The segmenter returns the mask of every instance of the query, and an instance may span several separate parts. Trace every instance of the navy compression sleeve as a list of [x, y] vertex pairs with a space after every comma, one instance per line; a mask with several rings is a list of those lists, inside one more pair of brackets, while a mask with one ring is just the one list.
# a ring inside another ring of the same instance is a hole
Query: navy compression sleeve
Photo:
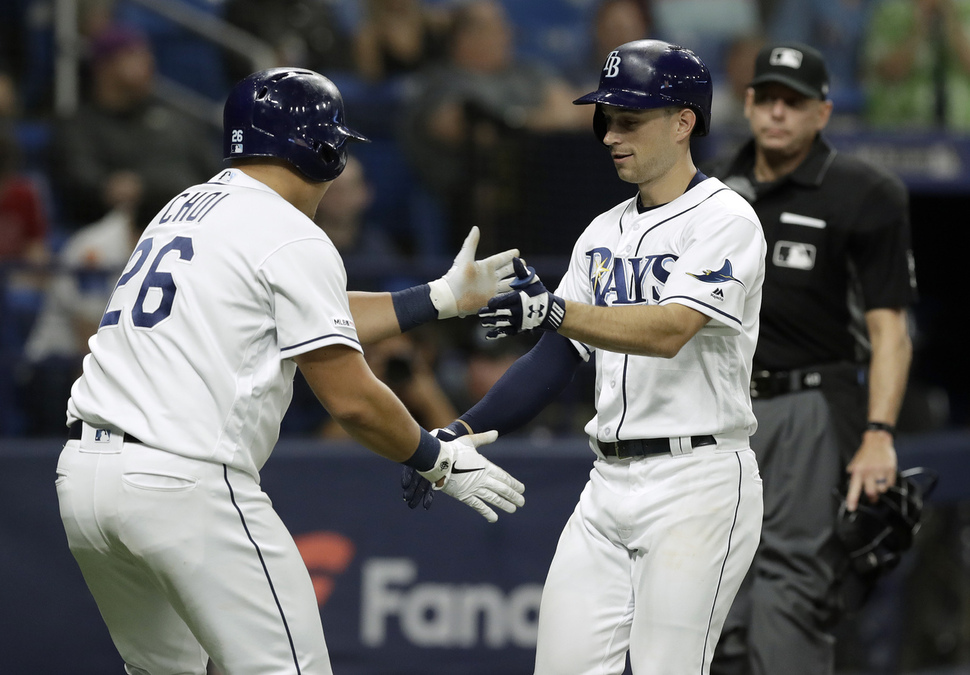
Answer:
[[479, 402], [460, 417], [475, 433], [495, 429], [502, 435], [518, 429], [536, 416], [563, 391], [570, 382], [583, 359], [568, 339], [556, 333], [545, 333], [531, 350], [517, 360]]

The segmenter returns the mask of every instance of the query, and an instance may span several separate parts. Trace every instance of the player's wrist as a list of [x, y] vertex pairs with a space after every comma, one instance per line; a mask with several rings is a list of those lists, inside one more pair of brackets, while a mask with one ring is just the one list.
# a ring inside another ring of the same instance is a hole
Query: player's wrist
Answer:
[[442, 317], [432, 297], [431, 285], [437, 282], [432, 282], [428, 284], [422, 284], [391, 293], [392, 304], [402, 333], [423, 324]]
[[440, 319], [452, 318], [459, 315], [459, 311], [456, 298], [452, 288], [445, 278], [443, 277], [428, 283], [429, 292], [428, 293], [430, 301], [437, 311], [437, 318]]
[[420, 431], [419, 444], [412, 455], [401, 463], [414, 469], [422, 473], [434, 468], [437, 462], [441, 449], [441, 444], [440, 440], [423, 428]]

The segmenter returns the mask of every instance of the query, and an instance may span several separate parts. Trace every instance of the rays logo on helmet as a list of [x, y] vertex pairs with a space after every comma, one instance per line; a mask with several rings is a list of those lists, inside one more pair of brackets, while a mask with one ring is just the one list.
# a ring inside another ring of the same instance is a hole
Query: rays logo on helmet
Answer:
[[608, 56], [603, 69], [603, 78], [615, 77], [619, 75], [619, 68], [621, 61], [617, 51], [613, 51]]

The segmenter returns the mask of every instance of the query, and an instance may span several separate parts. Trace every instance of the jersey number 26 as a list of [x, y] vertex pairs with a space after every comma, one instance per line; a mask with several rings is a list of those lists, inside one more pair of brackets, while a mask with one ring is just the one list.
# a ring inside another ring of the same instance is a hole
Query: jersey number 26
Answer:
[[[142, 281], [138, 294], [130, 310], [132, 322], [135, 326], [143, 328], [152, 328], [171, 314], [177, 289], [172, 273], [157, 270], [167, 253], [176, 251], [180, 260], [188, 262], [192, 260], [194, 253], [191, 237], [177, 236], [159, 249]], [[123, 309], [111, 310], [112, 302], [118, 290], [132, 280], [141, 270], [152, 252], [153, 238], [147, 238], [139, 243], [131, 257], [134, 262], [129, 270], [121, 276], [108, 302], [106, 310], [98, 327], [118, 325]], [[146, 311], [146, 300], [153, 287], [161, 293], [152, 294], [159, 298], [156, 308], [150, 311]]]

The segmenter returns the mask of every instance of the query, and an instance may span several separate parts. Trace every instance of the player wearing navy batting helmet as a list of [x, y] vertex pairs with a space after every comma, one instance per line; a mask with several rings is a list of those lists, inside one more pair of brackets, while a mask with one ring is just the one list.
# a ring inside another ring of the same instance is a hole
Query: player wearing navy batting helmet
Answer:
[[[345, 124], [341, 94], [329, 79], [306, 69], [281, 68], [255, 73], [235, 86], [225, 107], [225, 150], [231, 168], [174, 196], [145, 228], [109, 301], [67, 405], [68, 439], [57, 465], [57, 493], [68, 542], [128, 672], [205, 674], [209, 658], [226, 675], [281, 673], [328, 675], [332, 673], [312, 582], [295, 543], [259, 486], [259, 473], [275, 446], [297, 367], [330, 414], [355, 440], [383, 457], [405, 463], [492, 522], [497, 508], [511, 513], [524, 503], [521, 483], [477, 453], [476, 447], [495, 438], [494, 431], [455, 441], [440, 440], [419, 426], [391, 390], [374, 376], [363, 357], [362, 346], [433, 319], [472, 313], [497, 291], [508, 288], [514, 249], [475, 261], [478, 230], [471, 231], [451, 269], [440, 279], [396, 293], [347, 293], [345, 268], [333, 243], [311, 217], [346, 163], [349, 142], [367, 140]], [[321, 477], [321, 489], [339, 476]]]
[[[621, 45], [606, 57], [598, 89], [575, 102], [596, 105], [594, 132], [611, 156], [620, 180], [637, 185], [639, 193], [595, 218], [575, 243], [567, 272], [554, 293], [548, 291], [533, 269], [517, 258], [513, 290], [492, 299], [479, 315], [492, 340], [537, 330], [542, 337], [477, 404], [437, 435], [448, 439], [485, 428], [507, 433], [527, 422], [565, 388], [579, 364], [596, 355], [595, 416], [585, 425], [594, 459], [590, 479], [564, 529], [544, 586], [539, 612], [536, 675], [597, 675], [623, 672], [628, 657], [634, 673], [707, 673], [721, 626], [758, 545], [762, 514], [761, 484], [756, 460], [747, 440], [756, 427], [747, 389], [757, 337], [766, 245], [757, 216], [744, 199], [717, 180], [698, 172], [691, 157], [690, 138], [709, 131], [712, 82], [706, 65], [689, 49], [659, 41], [643, 40]], [[406, 498], [412, 506], [428, 502], [428, 484], [406, 469]]]

